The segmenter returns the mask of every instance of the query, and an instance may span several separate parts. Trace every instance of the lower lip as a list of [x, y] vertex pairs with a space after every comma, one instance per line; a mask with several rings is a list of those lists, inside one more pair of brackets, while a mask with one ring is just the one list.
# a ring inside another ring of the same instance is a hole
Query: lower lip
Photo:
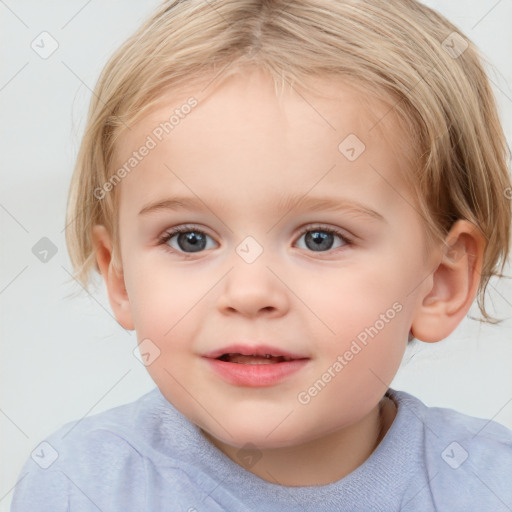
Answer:
[[232, 363], [216, 359], [206, 358], [213, 369], [222, 377], [229, 382], [236, 385], [250, 387], [267, 387], [275, 384], [304, 367], [307, 363], [309, 359], [300, 359], [278, 363], [260, 364], [254, 364]]

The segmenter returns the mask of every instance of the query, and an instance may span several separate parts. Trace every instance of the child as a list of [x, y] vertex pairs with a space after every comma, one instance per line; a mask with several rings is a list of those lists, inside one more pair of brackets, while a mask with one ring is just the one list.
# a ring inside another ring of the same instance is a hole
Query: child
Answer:
[[13, 499], [13, 511], [371, 511], [512, 510], [512, 431], [497, 423], [426, 405], [412, 395], [389, 388], [409, 341], [437, 342], [448, 336], [461, 322], [476, 296], [485, 319], [490, 320], [483, 301], [488, 279], [503, 270], [510, 244], [511, 205], [505, 141], [491, 91], [475, 46], [441, 15], [414, 0], [218, 0], [167, 1], [116, 53], [102, 73], [94, 95], [70, 193], [68, 244], [77, 277], [86, 286], [94, 265], [102, 273], [117, 322], [138, 334], [140, 356], [158, 387], [136, 401], [64, 426], [39, 445], [23, 468]]

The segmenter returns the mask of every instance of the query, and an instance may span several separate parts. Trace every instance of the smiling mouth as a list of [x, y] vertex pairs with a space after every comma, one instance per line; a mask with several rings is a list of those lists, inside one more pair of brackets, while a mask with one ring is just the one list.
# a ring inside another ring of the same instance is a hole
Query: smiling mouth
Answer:
[[250, 345], [246, 344], [234, 344], [215, 350], [203, 355], [212, 370], [225, 381], [232, 385], [245, 387], [260, 388], [273, 386], [288, 378], [308, 365], [310, 358], [297, 353], [293, 353], [268, 345]]
[[218, 360], [226, 362], [233, 363], [249, 365], [255, 365], [274, 364], [292, 361], [293, 359], [289, 357], [281, 356], [272, 356], [271, 354], [259, 355], [245, 355], [238, 353], [227, 353], [215, 358]]

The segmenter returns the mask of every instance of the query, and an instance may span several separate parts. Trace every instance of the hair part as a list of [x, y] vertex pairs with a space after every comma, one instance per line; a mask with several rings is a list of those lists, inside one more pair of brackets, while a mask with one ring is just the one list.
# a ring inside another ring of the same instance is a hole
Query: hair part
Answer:
[[[496, 323], [484, 308], [485, 292], [491, 277], [501, 276], [510, 250], [512, 190], [507, 164], [507, 147], [492, 91], [482, 63], [484, 59], [471, 41], [443, 16], [415, 0], [250, 0], [219, 0], [213, 3], [201, 0], [165, 1], [154, 13], [112, 56], [100, 75], [91, 101], [87, 122], [71, 184], [68, 205], [66, 239], [76, 279], [87, 288], [92, 270], [97, 268], [91, 234], [93, 225], [104, 224], [114, 239], [114, 261], [119, 262], [117, 204], [119, 191], [115, 188], [99, 200], [93, 193], [112, 177], [116, 143], [122, 133], [153, 108], [167, 91], [186, 91], [212, 80], [219, 82], [252, 68], [264, 69], [273, 79], [277, 93], [287, 85], [312, 90], [313, 78], [329, 78], [356, 85], [369, 96], [388, 103], [390, 115], [396, 116], [408, 138], [406, 142], [417, 149], [416, 163], [409, 166], [406, 178], [415, 191], [421, 213], [425, 220], [427, 238], [432, 243], [440, 243], [458, 218], [470, 221], [487, 238], [477, 303], [485, 321]], [[454, 56], [443, 43], [455, 33], [459, 34], [462, 54]]]

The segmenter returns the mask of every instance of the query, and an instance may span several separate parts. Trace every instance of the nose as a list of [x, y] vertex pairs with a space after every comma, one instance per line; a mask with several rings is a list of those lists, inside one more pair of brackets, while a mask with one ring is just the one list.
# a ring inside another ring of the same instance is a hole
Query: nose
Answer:
[[270, 261], [260, 258], [252, 263], [234, 260], [234, 264], [223, 281], [222, 290], [218, 300], [218, 309], [225, 314], [231, 314], [238, 313], [248, 317], [254, 317], [260, 315], [276, 317], [281, 316], [287, 312], [289, 307], [290, 292], [274, 265], [269, 266]]

